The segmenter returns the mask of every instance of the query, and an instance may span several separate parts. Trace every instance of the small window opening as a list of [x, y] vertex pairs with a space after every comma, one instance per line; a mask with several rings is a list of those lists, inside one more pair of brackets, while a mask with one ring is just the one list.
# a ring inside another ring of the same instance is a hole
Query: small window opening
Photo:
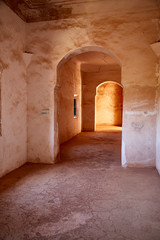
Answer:
[[74, 98], [74, 117], [77, 116], [77, 99]]
[[74, 94], [74, 118], [78, 118], [78, 95], [76, 94]]

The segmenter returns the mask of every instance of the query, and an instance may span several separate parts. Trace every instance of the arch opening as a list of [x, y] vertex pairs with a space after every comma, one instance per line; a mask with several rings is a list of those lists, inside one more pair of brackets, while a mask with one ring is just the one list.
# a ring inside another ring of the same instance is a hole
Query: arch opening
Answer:
[[95, 130], [98, 131], [105, 131], [110, 126], [118, 127], [122, 127], [122, 121], [123, 101], [123, 89], [121, 85], [115, 82], [108, 81], [101, 84], [97, 86], [96, 90], [95, 105]]
[[121, 84], [121, 66], [118, 58], [104, 48], [96, 46], [91, 46], [89, 47], [85, 47], [72, 51], [64, 56], [61, 60], [57, 66], [57, 83], [55, 89], [55, 154], [55, 158], [58, 156], [60, 144], [66, 142], [79, 133], [83, 131], [96, 131], [96, 116], [98, 117], [96, 110], [96, 98], [95, 98], [98, 86], [106, 82], [114, 82], [114, 84]]

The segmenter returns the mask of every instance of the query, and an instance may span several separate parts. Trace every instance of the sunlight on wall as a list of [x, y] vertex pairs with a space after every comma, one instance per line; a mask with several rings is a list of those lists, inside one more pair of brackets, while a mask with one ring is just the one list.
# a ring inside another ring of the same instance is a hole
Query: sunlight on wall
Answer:
[[95, 130], [104, 130], [110, 126], [122, 126], [122, 115], [123, 95], [123, 91], [122, 86], [114, 82], [109, 82], [109, 81], [101, 84], [97, 87], [95, 103]]

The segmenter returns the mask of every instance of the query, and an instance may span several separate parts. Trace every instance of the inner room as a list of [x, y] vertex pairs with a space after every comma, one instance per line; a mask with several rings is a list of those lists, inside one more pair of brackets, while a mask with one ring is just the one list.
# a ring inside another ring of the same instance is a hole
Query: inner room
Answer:
[[105, 82], [101, 84], [96, 88], [95, 108], [95, 130], [97, 131], [104, 130], [102, 131], [109, 129], [109, 127], [113, 126], [118, 129], [120, 130], [122, 127], [123, 104], [123, 89], [121, 85], [116, 83], [117, 82]]
[[[83, 153], [79, 148], [79, 158], [83, 158], [85, 150], [87, 151], [93, 161], [94, 156], [97, 156], [99, 151], [101, 151], [101, 158], [105, 159], [106, 163], [109, 161], [107, 151], [112, 156], [115, 154], [115, 160], [113, 157], [113, 162], [116, 161], [120, 163], [121, 155], [121, 151], [118, 150], [121, 145], [122, 113], [123, 100], [121, 82], [121, 67], [119, 61], [110, 53], [105, 49], [92, 46], [88, 46], [87, 48], [78, 49], [68, 55], [68, 56], [61, 60], [58, 66], [57, 78], [58, 82], [57, 83], [58, 87], [56, 91], [57, 106], [58, 124], [60, 151], [60, 160], [73, 158], [73, 152], [74, 144], [69, 145], [65, 143], [71, 139], [73, 143], [77, 138], [76, 149], [78, 145], [83, 149]], [[119, 147], [116, 146], [112, 151], [108, 149], [104, 150], [101, 143], [109, 144], [112, 137], [112, 143], [117, 143], [117, 137], [119, 141]], [[94, 142], [98, 136], [98, 140], [99, 148], [98, 152], [92, 151], [96, 143], [92, 145], [92, 139]], [[82, 140], [79, 145], [78, 140], [81, 136], [74, 138], [79, 133], [84, 132], [82, 136], [84, 146], [82, 148]], [[67, 146], [67, 157], [65, 155], [64, 146]], [[103, 131], [103, 133], [97, 133], [97, 131]], [[69, 151], [72, 156], [68, 156]], [[84, 149], [86, 145], [88, 149]], [[102, 156], [102, 152], [104, 152], [104, 156]], [[88, 132], [94, 132], [91, 134]], [[116, 150], [119, 152], [115, 153]]]
[[121, 67], [119, 61], [110, 53], [105, 49], [92, 46], [88, 46], [87, 48], [78, 49], [64, 57], [60, 62], [58, 66], [57, 77], [56, 100], [57, 98], [57, 113], [59, 137], [59, 143], [61, 144], [69, 140], [81, 132], [93, 132], [101, 130], [106, 132], [111, 130], [115, 132], [117, 130], [119, 135], [121, 135], [122, 119], [122, 110], [123, 100], [121, 82]]

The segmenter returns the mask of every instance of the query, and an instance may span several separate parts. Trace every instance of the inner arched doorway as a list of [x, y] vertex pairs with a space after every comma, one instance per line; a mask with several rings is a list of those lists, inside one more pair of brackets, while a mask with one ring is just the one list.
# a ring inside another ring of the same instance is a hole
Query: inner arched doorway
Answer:
[[58, 156], [60, 144], [64, 143], [82, 131], [95, 131], [95, 103], [96, 87], [100, 84], [107, 81], [113, 81], [117, 83], [121, 84], [121, 66], [119, 60], [111, 53], [105, 49], [101, 47], [93, 46], [88, 46], [90, 47], [85, 47], [72, 51], [62, 58], [57, 67], [57, 83], [55, 87], [55, 126], [54, 124], [55, 132], [55, 158]]
[[122, 125], [122, 118], [123, 98], [123, 89], [121, 85], [115, 82], [108, 81], [101, 84], [97, 86], [96, 90], [95, 107], [95, 129], [96, 131], [105, 130], [110, 126], [117, 126], [121, 127]]

